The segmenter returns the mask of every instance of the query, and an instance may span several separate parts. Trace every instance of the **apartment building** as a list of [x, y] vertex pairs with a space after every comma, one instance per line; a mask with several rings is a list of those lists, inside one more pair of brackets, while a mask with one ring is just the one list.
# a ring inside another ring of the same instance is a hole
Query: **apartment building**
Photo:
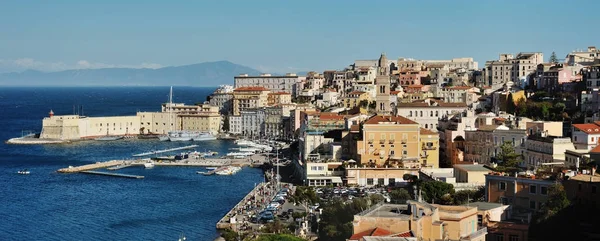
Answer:
[[573, 203], [596, 208], [600, 208], [600, 175], [597, 175], [593, 169], [592, 173], [584, 175], [577, 175], [566, 180], [563, 183], [567, 196]]
[[376, 205], [367, 210], [355, 215], [352, 223], [353, 227], [353, 236], [348, 240], [359, 240], [367, 234], [372, 235], [372, 230], [377, 228], [385, 230], [392, 235], [405, 234], [402, 236], [414, 237], [418, 240], [461, 240], [484, 241], [487, 233], [487, 228], [477, 225], [477, 207], [455, 206], [446, 206], [423, 203], [424, 202], [409, 201], [408, 205], [396, 204], [388, 204]]
[[546, 202], [548, 198], [548, 187], [554, 184], [554, 181], [541, 179], [538, 179], [534, 176], [505, 176], [495, 173], [486, 175], [485, 194], [486, 202], [497, 203], [501, 203], [505, 205], [510, 205], [516, 208], [534, 211], [539, 210], [542, 204]]
[[600, 50], [598, 49], [594, 46], [588, 46], [587, 51], [581, 50], [577, 50], [573, 51], [567, 55], [565, 59], [565, 63], [571, 66], [580, 65], [589, 65], [594, 64], [594, 60], [600, 59]]
[[589, 151], [596, 147], [600, 142], [600, 122], [593, 122], [595, 123], [579, 124], [572, 124], [572, 141], [576, 149], [581, 150], [585, 150]]
[[382, 116], [378, 115], [372, 117], [363, 123], [362, 138], [357, 141], [357, 151], [360, 157], [360, 164], [372, 167], [410, 167], [431, 166], [435, 167], [439, 166], [439, 138], [437, 134], [430, 131], [422, 130], [418, 123], [401, 116]]
[[525, 145], [527, 134], [526, 130], [522, 129], [512, 129], [504, 125], [484, 125], [486, 126], [481, 126], [477, 129], [465, 130], [464, 155], [464, 160], [470, 162], [475, 162], [485, 164], [489, 164], [492, 159], [498, 156], [501, 152], [501, 146], [506, 142], [511, 142], [516, 154], [524, 154], [525, 150], [526, 150]]
[[527, 52], [525, 53], [519, 53], [515, 56], [511, 54], [500, 54], [499, 60], [487, 61], [484, 70], [485, 75], [489, 85], [494, 86], [500, 86], [509, 81], [517, 83], [523, 77], [527, 77], [530, 73], [534, 73], [537, 69], [537, 65], [543, 62], [543, 53], [539, 52]]
[[477, 207], [478, 211], [477, 213], [478, 225], [482, 227], [486, 227], [488, 233], [485, 240], [496, 241], [528, 241], [528, 234], [530, 218], [526, 215], [521, 215], [513, 210], [512, 206], [499, 203], [485, 202], [475, 202], [462, 205], [462, 206]]
[[187, 111], [177, 112], [176, 113], [177, 118], [175, 123], [178, 129], [185, 130], [199, 131], [204, 132], [208, 132], [214, 135], [220, 132], [221, 128], [221, 116], [219, 112], [219, 107], [207, 104], [200, 104], [202, 105], [191, 106], [195, 109], [188, 109]]
[[291, 104], [292, 102], [292, 98], [290, 93], [286, 92], [276, 92], [274, 93], [269, 93], [267, 96], [267, 106], [274, 106], [278, 105]]
[[481, 95], [479, 95], [480, 89], [476, 87], [468, 86], [446, 86], [442, 87], [440, 86], [435, 86], [432, 91], [435, 93], [435, 96], [441, 98], [444, 102], [451, 103], [465, 103], [470, 106], [472, 103], [476, 102]]
[[466, 103], [449, 103], [430, 98], [422, 101], [407, 103], [397, 103], [397, 115], [404, 116], [409, 119], [418, 123], [423, 128], [431, 130], [436, 130], [438, 125], [438, 119], [444, 116], [459, 113], [463, 113], [468, 110]]
[[247, 109], [251, 109], [255, 108], [264, 107], [268, 105], [268, 95], [270, 92], [270, 90], [262, 86], [252, 86], [248, 87], [242, 87], [236, 88], [233, 92], [233, 115], [240, 115], [240, 112]]
[[448, 60], [417, 60], [410, 58], [399, 58], [397, 62], [397, 67], [400, 71], [408, 69], [411, 70], [419, 70], [430, 65], [441, 65], [446, 67], [450, 69], [464, 69], [471, 70], [478, 69], [478, 63], [468, 56], [467, 58], [455, 58]]
[[589, 91], [600, 88], [600, 62], [599, 64], [595, 64], [588, 67], [582, 70], [582, 75], [584, 81], [585, 79], [587, 88]]
[[554, 163], [565, 163], [565, 150], [574, 150], [575, 148], [570, 138], [566, 137], [560, 137], [550, 136], [543, 134], [535, 134], [533, 135], [529, 135], [526, 142], [526, 149], [524, 155], [524, 159], [526, 163], [530, 166], [538, 166], [543, 164]]
[[240, 128], [242, 136], [248, 137], [252, 139], [259, 139], [265, 137], [265, 118], [266, 114], [264, 108], [257, 108], [253, 109], [247, 109], [240, 112], [241, 120], [241, 124]]
[[300, 77], [295, 74], [289, 73], [283, 76], [273, 76], [270, 74], [262, 74], [258, 76], [250, 76], [247, 74], [243, 74], [234, 77], [234, 88], [250, 87], [254, 87], [259, 86], [266, 88], [272, 92], [282, 92], [280, 91], [291, 93], [294, 97], [300, 92], [297, 88], [297, 83], [301, 81]]
[[237, 135], [242, 134], [242, 118], [240, 115], [236, 116], [230, 115], [229, 117], [228, 115], [229, 123], [229, 133]]
[[368, 103], [367, 104], [371, 102], [372, 98], [370, 94], [366, 92], [358, 91], [354, 91], [349, 93], [348, 92], [347, 96], [342, 99], [343, 106], [346, 108], [350, 108], [359, 107], [362, 101], [366, 101]]
[[219, 112], [224, 115], [229, 114], [232, 112], [233, 97], [233, 90], [234, 90], [233, 86], [229, 85], [220, 85], [209, 97], [209, 104], [219, 107]]

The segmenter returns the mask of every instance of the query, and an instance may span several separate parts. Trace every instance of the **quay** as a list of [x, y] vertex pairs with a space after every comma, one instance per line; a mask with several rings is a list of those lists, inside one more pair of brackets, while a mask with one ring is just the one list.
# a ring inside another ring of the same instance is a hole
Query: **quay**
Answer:
[[[255, 196], [260, 195], [259, 193], [261, 189], [265, 189], [268, 187], [268, 183], [261, 182], [260, 184], [256, 185], [256, 187], [251, 191], [239, 202], [216, 223], [216, 228], [221, 230], [224, 229], [231, 229], [237, 231], [236, 223], [243, 223], [244, 220], [236, 220], [237, 214], [237, 210], [241, 209], [247, 204], [248, 200]], [[259, 203], [263, 203], [262, 199]], [[256, 202], [257, 200], [253, 200]]]
[[96, 169], [104, 168], [121, 165], [126, 164], [124, 163], [126, 162], [122, 161], [112, 160], [114, 161], [101, 162], [74, 167], [71, 166], [67, 168], [63, 168], [58, 170], [58, 172], [63, 173], [74, 173]]
[[92, 171], [80, 171], [80, 173], [91, 174], [95, 175], [99, 175], [110, 176], [127, 178], [138, 179], [143, 179], [144, 177], [145, 176], [134, 175], [115, 173], [106, 172]]
[[191, 146], [186, 146], [182, 147], [160, 150], [148, 152], [138, 154], [134, 154], [133, 157], [139, 157], [151, 155], [158, 154], [162, 153], [176, 151], [178, 150], [191, 149], [199, 146], [197, 145], [189, 145]]

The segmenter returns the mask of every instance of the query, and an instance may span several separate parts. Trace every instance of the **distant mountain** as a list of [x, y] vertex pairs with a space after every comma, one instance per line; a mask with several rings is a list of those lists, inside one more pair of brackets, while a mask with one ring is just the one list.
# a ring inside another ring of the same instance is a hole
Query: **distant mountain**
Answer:
[[10, 73], [0, 74], [0, 86], [137, 86], [165, 86], [169, 85], [190, 86], [217, 86], [223, 84], [233, 84], [233, 77], [240, 74], [245, 73], [252, 75], [259, 75], [261, 72], [252, 68], [232, 63], [228, 61], [217, 61], [181, 66], [158, 68], [160, 69], [141, 69], [119, 68], [66, 70], [57, 72], [42, 72], [33, 70], [29, 70], [18, 73]]

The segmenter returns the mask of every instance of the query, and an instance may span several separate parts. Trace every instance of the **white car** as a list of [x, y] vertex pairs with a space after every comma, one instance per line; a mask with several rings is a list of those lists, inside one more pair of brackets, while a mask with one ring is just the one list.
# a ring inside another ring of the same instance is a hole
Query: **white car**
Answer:
[[268, 205], [271, 207], [277, 208], [281, 205], [280, 204], [276, 202], [273, 202]]

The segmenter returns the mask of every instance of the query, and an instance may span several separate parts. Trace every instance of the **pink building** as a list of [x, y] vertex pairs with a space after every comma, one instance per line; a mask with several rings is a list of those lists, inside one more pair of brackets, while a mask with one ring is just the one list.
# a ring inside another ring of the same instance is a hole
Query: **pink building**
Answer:
[[571, 83], [572, 81], [576, 81], [579, 77], [576, 75], [574, 75], [572, 70], [568, 68], [564, 68], [563, 65], [556, 65], [558, 66], [551, 67], [548, 71], [544, 71], [541, 79], [538, 83], [538, 89], [544, 89], [550, 92], [557, 91], [561, 91], [562, 89], [561, 87], [565, 84]]
[[417, 85], [421, 85], [422, 81], [422, 79], [428, 76], [428, 72], [426, 71], [419, 71], [405, 70], [407, 71], [403, 71], [399, 72], [398, 79], [400, 85], [402, 86]]

